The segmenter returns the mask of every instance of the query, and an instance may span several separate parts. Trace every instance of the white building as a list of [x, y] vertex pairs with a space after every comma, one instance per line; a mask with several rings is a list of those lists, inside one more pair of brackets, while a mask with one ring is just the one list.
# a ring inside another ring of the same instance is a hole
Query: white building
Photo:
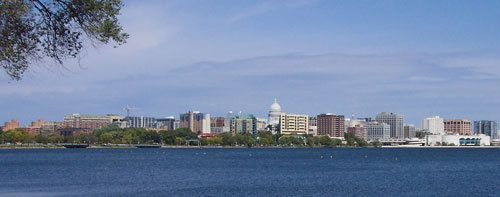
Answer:
[[367, 140], [372, 141], [377, 140], [381, 141], [382, 140], [387, 140], [391, 138], [390, 133], [391, 135], [391, 132], [390, 125], [386, 124], [387, 123], [371, 122], [367, 122], [364, 126], [367, 130]]
[[445, 135], [429, 135], [425, 136], [425, 145], [428, 146], [439, 146], [445, 144], [455, 146], [490, 146], [490, 140], [491, 140], [490, 136], [484, 135], [485, 134], [473, 135], [465, 135], [453, 134], [449, 135], [443, 134]]
[[280, 130], [281, 134], [290, 135], [295, 135], [308, 134], [309, 130], [309, 116], [307, 115], [291, 114], [282, 113], [281, 112], [279, 126], [280, 124]]
[[274, 128], [278, 125], [280, 120], [281, 108], [277, 101], [277, 100], [275, 97], [274, 102], [270, 107], [269, 113], [268, 116], [268, 124], [272, 126], [272, 130], [274, 134], [275, 133], [275, 129]]
[[426, 130], [432, 134], [435, 135], [441, 135], [445, 134], [444, 125], [444, 121], [441, 117], [437, 116], [433, 116], [433, 117], [426, 118], [422, 120], [422, 129]]
[[382, 112], [377, 115], [375, 119], [378, 122], [386, 123], [386, 124], [390, 125], [390, 137], [393, 138], [404, 139], [404, 126], [403, 115], [390, 113], [388, 112]]

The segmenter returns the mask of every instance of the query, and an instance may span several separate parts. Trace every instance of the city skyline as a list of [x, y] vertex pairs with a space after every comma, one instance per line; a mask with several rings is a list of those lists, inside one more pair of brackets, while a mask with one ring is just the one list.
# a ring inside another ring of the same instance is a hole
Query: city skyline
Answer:
[[500, 2], [486, 1], [480, 5], [469, 1], [412, 2], [382, 1], [375, 5], [366, 5], [361, 2], [341, 1], [313, 1], [245, 1], [238, 5], [232, 5], [226, 1], [205, 2], [163, 1], [138, 2], [126, 1], [120, 17], [125, 30], [131, 35], [128, 43], [116, 49], [109, 47], [89, 48], [79, 61], [67, 60], [65, 68], [46, 67], [50, 62], [35, 66], [22, 81], [10, 81], [4, 73], [0, 74], [0, 123], [16, 119], [25, 125], [34, 120], [60, 120], [64, 114], [126, 114], [122, 107], [129, 105], [142, 108], [131, 114], [156, 117], [175, 116], [189, 110], [198, 110], [221, 116], [230, 111], [240, 111], [260, 117], [266, 117], [269, 104], [275, 96], [279, 100], [284, 112], [313, 115], [329, 112], [349, 116], [353, 112], [358, 117], [375, 117], [378, 113], [386, 111], [404, 115], [405, 123], [418, 125], [423, 118], [439, 115], [445, 119], [499, 120], [494, 110], [500, 103], [500, 89], [496, 85], [500, 80], [499, 57], [500, 29], [495, 21], [500, 15], [495, 9]]

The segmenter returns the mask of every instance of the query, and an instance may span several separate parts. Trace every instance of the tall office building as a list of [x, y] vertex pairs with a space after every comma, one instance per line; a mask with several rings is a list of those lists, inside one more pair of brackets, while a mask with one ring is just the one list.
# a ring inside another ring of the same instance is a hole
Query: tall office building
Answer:
[[215, 118], [211, 118], [211, 133], [217, 134], [219, 133], [230, 132], [230, 126], [231, 118], [219, 117], [213, 117]]
[[310, 134], [314, 136], [318, 135], [317, 134], [317, 117], [315, 116], [310, 116], [309, 119], [309, 129], [308, 134]]
[[128, 116], [123, 120], [126, 121], [128, 123], [128, 127], [135, 128], [157, 128], [157, 122], [156, 118], [152, 117], [148, 117], [140, 116], [136, 117], [132, 116]]
[[498, 139], [498, 124], [496, 121], [482, 120], [480, 121], [474, 121], [474, 134], [484, 134], [491, 137], [492, 141], [494, 139]]
[[416, 127], [413, 125], [405, 125], [404, 128], [404, 136], [405, 140], [407, 138], [412, 138], [416, 137]]
[[376, 140], [383, 141], [381, 140], [386, 140], [391, 138], [390, 133], [391, 135], [391, 128], [389, 124], [378, 122], [367, 122], [364, 126], [367, 130], [367, 140], [373, 141]]
[[403, 115], [390, 113], [388, 112], [383, 112], [379, 114], [378, 114], [375, 119], [378, 122], [385, 123], [389, 125], [390, 125], [390, 136], [391, 138], [395, 138], [404, 139], [404, 130], [403, 125], [404, 127]]
[[174, 130], [174, 124], [175, 120], [174, 116], [168, 116], [170, 117], [160, 118], [156, 119], [156, 128], [162, 129], [173, 130]]
[[432, 117], [426, 118], [422, 120], [422, 129], [427, 130], [427, 132], [428, 132], [434, 135], [442, 135], [445, 133], [444, 130], [444, 122], [442, 118], [438, 116], [434, 116]]
[[444, 123], [444, 128], [445, 132], [456, 133], [454, 134], [465, 135], [471, 135], [472, 133], [472, 126], [470, 121], [465, 119], [451, 119], [449, 120], [445, 120]]
[[206, 113], [201, 113], [198, 111], [189, 111], [189, 112], [181, 114], [180, 115], [180, 128], [188, 128], [192, 131], [195, 132], [210, 133], [211, 120], [210, 119], [210, 114]]
[[279, 126], [280, 124], [280, 130], [281, 134], [288, 135], [295, 135], [308, 134], [309, 128], [309, 119], [308, 115], [291, 114], [281, 113], [280, 116], [280, 121]]
[[245, 133], [250, 134], [256, 134], [257, 132], [257, 118], [254, 116], [250, 114], [236, 114], [231, 118], [230, 123], [230, 129], [231, 133], [237, 134], [241, 134]]
[[343, 115], [337, 115], [329, 113], [325, 113], [327, 114], [321, 114], [317, 116], [317, 124], [318, 126], [317, 131], [317, 135], [323, 136], [336, 137], [344, 137], [344, 130], [345, 132], [344, 125], [345, 121]]

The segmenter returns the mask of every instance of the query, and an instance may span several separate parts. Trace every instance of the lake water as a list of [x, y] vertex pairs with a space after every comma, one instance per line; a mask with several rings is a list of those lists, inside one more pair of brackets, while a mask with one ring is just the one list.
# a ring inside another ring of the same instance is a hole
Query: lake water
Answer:
[[500, 176], [500, 149], [487, 148], [483, 149], [431, 148], [414, 149], [406, 148], [372, 149], [254, 149], [44, 149], [18, 150], [6, 149], [0, 150], [0, 196], [466, 196], [499, 196]]

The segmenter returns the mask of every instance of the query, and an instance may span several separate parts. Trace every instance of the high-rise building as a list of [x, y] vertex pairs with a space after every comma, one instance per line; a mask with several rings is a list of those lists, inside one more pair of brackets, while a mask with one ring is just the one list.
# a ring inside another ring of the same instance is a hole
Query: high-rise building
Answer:
[[413, 125], [405, 125], [404, 128], [404, 136], [405, 140], [407, 138], [412, 138], [416, 137], [416, 127]]
[[13, 120], [10, 122], [5, 122], [3, 127], [2, 128], [3, 131], [7, 131], [21, 127], [19, 126], [19, 122], [17, 120]]
[[309, 129], [308, 134], [310, 134], [314, 136], [318, 135], [317, 134], [317, 117], [315, 116], [310, 116], [309, 119]]
[[379, 122], [385, 123], [391, 126], [390, 131], [391, 129], [390, 136], [391, 138], [395, 138], [404, 139], [404, 130], [403, 125], [404, 127], [403, 115], [390, 113], [388, 112], [382, 112], [377, 115], [375, 119], [378, 123]]
[[367, 122], [364, 126], [367, 130], [367, 139], [371, 141], [376, 140], [382, 141], [380, 140], [386, 140], [391, 138], [390, 134], [391, 132], [390, 125], [385, 123], [375, 122]]
[[498, 139], [498, 124], [496, 121], [482, 120], [480, 121], [474, 121], [474, 134], [484, 134], [491, 137], [492, 141], [494, 139]]
[[361, 125], [355, 125], [352, 127], [348, 127], [347, 130], [348, 133], [352, 134], [357, 137], [366, 140], [368, 140], [368, 129]]
[[170, 117], [160, 118], [156, 119], [156, 128], [170, 130], [174, 130], [174, 124], [175, 120], [174, 116], [168, 116]]
[[462, 119], [451, 119], [449, 120], [445, 120], [444, 123], [444, 128], [445, 132], [456, 133], [454, 134], [465, 135], [471, 135], [472, 133], [472, 126], [470, 120]]
[[317, 116], [317, 124], [318, 126], [317, 131], [317, 135], [323, 136], [338, 137], [344, 137], [344, 130], [345, 132], [344, 125], [344, 116], [342, 115], [337, 115], [329, 113], [325, 113], [327, 114], [321, 114]]
[[64, 122], [48, 121], [46, 121], [42, 124], [41, 129], [41, 130], [45, 132], [54, 133], [59, 129], [64, 127]]
[[210, 118], [210, 114], [206, 113], [201, 113], [198, 111], [189, 111], [189, 112], [181, 114], [180, 115], [180, 128], [189, 128], [191, 131], [196, 132], [206, 133], [210, 133], [210, 127], [211, 123]]
[[280, 124], [280, 130], [281, 134], [288, 135], [295, 135], [308, 134], [309, 128], [309, 119], [308, 115], [291, 114], [281, 113], [280, 116], [280, 121], [279, 126]]
[[219, 117], [213, 117], [215, 118], [211, 118], [211, 133], [219, 134], [218, 133], [230, 132], [230, 126], [231, 118]]
[[152, 117], [148, 117], [140, 116], [136, 117], [132, 116], [128, 116], [123, 120], [126, 121], [128, 123], [128, 127], [133, 128], [157, 128], [157, 122], [156, 118]]
[[250, 114], [236, 114], [231, 118], [230, 123], [230, 132], [236, 134], [241, 134], [245, 133], [250, 134], [256, 134], [257, 132], [257, 121], [256, 117]]
[[432, 117], [426, 118], [422, 120], [422, 129], [427, 130], [427, 132], [428, 132], [434, 135], [441, 135], [445, 133], [444, 130], [444, 122], [442, 118], [438, 116], [434, 116]]
[[281, 111], [281, 107], [278, 103], [276, 98], [275, 97], [274, 102], [270, 107], [268, 115], [268, 124], [271, 125], [271, 129], [274, 134], [275, 132], [275, 127], [279, 124]]

